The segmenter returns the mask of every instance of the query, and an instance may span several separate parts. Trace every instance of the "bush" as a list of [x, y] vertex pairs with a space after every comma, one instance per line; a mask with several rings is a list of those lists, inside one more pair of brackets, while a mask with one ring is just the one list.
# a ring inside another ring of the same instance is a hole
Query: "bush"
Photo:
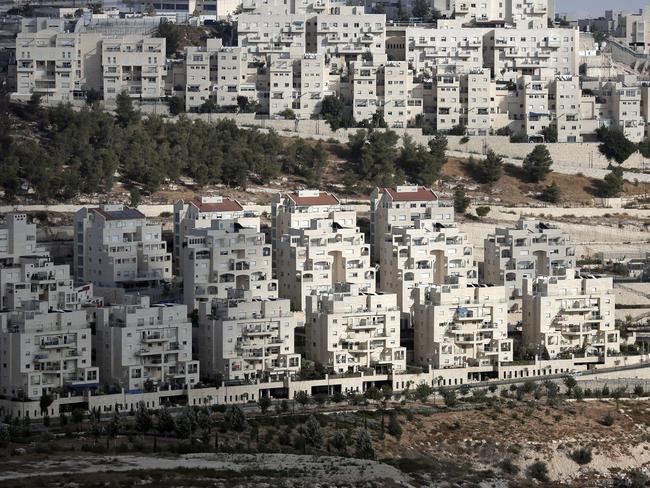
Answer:
[[516, 465], [509, 459], [505, 459], [499, 464], [499, 468], [506, 474], [513, 475], [517, 475], [521, 469]]
[[584, 465], [589, 464], [592, 460], [592, 452], [591, 448], [582, 447], [575, 450], [571, 453], [571, 457], [576, 463], [580, 465]]
[[489, 206], [480, 206], [476, 208], [476, 213], [478, 217], [482, 218], [486, 216], [487, 216], [491, 209]]
[[542, 461], [536, 461], [528, 467], [527, 473], [529, 477], [535, 479], [539, 481], [545, 482], [549, 481], [548, 472], [548, 468], [546, 463]]
[[639, 397], [643, 396], [644, 394], [644, 389], [642, 385], [638, 384], [639, 385], [635, 385], [634, 390], [633, 389], [635, 395]]
[[615, 422], [615, 416], [610, 412], [605, 415], [601, 421], [601, 424], [605, 426], [612, 426]]
[[461, 144], [465, 144], [468, 143], [470, 139], [469, 136], [464, 136], [460, 139], [459, 143]]
[[464, 186], [458, 184], [454, 189], [454, 208], [455, 212], [459, 213], [464, 214], [470, 203], [470, 198], [466, 196], [466, 192]]

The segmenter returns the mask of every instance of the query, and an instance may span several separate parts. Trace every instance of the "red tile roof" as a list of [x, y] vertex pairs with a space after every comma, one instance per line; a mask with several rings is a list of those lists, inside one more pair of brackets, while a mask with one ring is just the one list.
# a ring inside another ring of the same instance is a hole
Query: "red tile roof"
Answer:
[[203, 203], [198, 199], [193, 199], [188, 202], [196, 207], [202, 212], [209, 212], [232, 211], [242, 211], [244, 210], [241, 204], [235, 200], [228, 198], [224, 197], [221, 202], [217, 203]]
[[322, 205], [337, 205], [340, 203], [337, 197], [330, 193], [321, 191], [318, 196], [299, 196], [299, 192], [289, 192], [284, 194], [289, 198], [297, 205], [301, 206]]
[[397, 202], [414, 201], [437, 201], [438, 199], [437, 195], [432, 190], [422, 186], [421, 186], [415, 191], [405, 191], [399, 192], [394, 188], [385, 188], [382, 190], [389, 194], [392, 200]]

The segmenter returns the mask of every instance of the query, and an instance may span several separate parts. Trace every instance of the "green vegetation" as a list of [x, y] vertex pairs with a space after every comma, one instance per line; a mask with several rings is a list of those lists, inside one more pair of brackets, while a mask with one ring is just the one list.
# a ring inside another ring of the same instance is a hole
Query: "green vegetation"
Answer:
[[529, 181], [535, 183], [539, 182], [545, 179], [546, 175], [550, 173], [553, 161], [547, 148], [545, 145], [537, 145], [530, 154], [528, 154], [523, 163], [523, 169]]
[[623, 190], [624, 184], [623, 171], [621, 167], [615, 167], [604, 177], [601, 191], [601, 195], [606, 198], [612, 198], [619, 197]]
[[503, 174], [503, 159], [490, 149], [487, 153], [486, 158], [475, 161], [470, 165], [470, 169], [472, 172], [475, 179], [478, 183], [489, 184], [494, 184], [500, 179]]
[[289, 145], [286, 150], [286, 154], [283, 161], [282, 169], [285, 173], [298, 175], [304, 177], [309, 187], [320, 187], [322, 176], [327, 166], [327, 154], [321, 142], [320, 141], [314, 145], [310, 144], [299, 138]]
[[609, 127], [601, 126], [596, 132], [598, 139], [601, 143], [599, 147], [600, 152], [609, 160], [613, 160], [620, 164], [624, 162], [637, 150], [637, 146], [626, 138], [622, 129], [618, 127]]
[[156, 37], [162, 37], [166, 39], [166, 58], [174, 57], [179, 46], [179, 42], [180, 36], [179, 37], [178, 27], [173, 23], [168, 21], [167, 19], [163, 18], [161, 20], [157, 30]]
[[541, 200], [551, 203], [558, 203], [561, 199], [561, 191], [559, 186], [553, 180], [552, 184], [545, 187], [540, 196]]
[[586, 465], [592, 462], [592, 452], [591, 448], [582, 447], [575, 450], [571, 452], [571, 457], [577, 464], [582, 465]]
[[542, 461], [536, 461], [528, 467], [527, 473], [529, 477], [535, 479], [539, 481], [545, 482], [549, 481], [548, 468], [546, 463]]
[[453, 198], [455, 212], [459, 213], [464, 214], [469, 205], [471, 201], [469, 197], [466, 196], [466, 192], [464, 186], [458, 184], [454, 189], [454, 200]]
[[476, 213], [479, 218], [482, 218], [488, 215], [491, 209], [489, 206], [480, 206], [476, 208]]

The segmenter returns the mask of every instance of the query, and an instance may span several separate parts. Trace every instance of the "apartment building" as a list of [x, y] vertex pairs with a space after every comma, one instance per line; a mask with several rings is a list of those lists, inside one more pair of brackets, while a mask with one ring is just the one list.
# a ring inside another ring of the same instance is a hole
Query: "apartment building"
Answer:
[[37, 400], [45, 393], [61, 392], [96, 387], [99, 382], [98, 368], [92, 366], [91, 349], [91, 329], [86, 320], [86, 312], [82, 310], [74, 311], [48, 311], [48, 304], [44, 302], [33, 302], [20, 310], [0, 313], [0, 342], [3, 346], [0, 350], [0, 363], [4, 364], [0, 371], [0, 392], [11, 398]]
[[508, 304], [505, 287], [499, 286], [479, 285], [458, 277], [449, 283], [435, 286], [424, 285], [417, 287], [414, 309], [414, 352], [415, 362], [421, 366], [439, 369], [472, 366], [496, 366], [513, 360], [513, 340], [508, 338], [507, 323]]
[[325, 96], [334, 94], [330, 82], [329, 67], [326, 63], [324, 54], [306, 53], [299, 61], [299, 71], [300, 89], [298, 93], [298, 98], [294, 104], [294, 111], [299, 118], [308, 119], [312, 116], [320, 114], [322, 110], [322, 101]]
[[461, 78], [461, 102], [463, 105], [461, 109], [462, 117], [462, 123], [466, 128], [466, 134], [480, 136], [489, 134], [491, 128], [493, 128], [491, 114], [492, 109], [491, 96], [493, 87], [490, 76], [489, 71], [482, 68], [476, 68], [471, 70], [467, 75]]
[[294, 13], [283, 14], [273, 11], [255, 10], [251, 12], [240, 13], [237, 18], [237, 26], [238, 46], [252, 55], [261, 56], [276, 53], [286, 53], [292, 58], [300, 58], [306, 51], [306, 14]]
[[150, 305], [149, 296], [135, 297], [127, 297], [126, 303], [88, 310], [89, 320], [94, 324], [93, 347], [98, 367], [103, 382], [116, 385], [130, 392], [143, 391], [151, 386], [179, 388], [199, 383], [199, 361], [192, 361], [192, 326], [187, 317], [187, 307], [183, 305], [168, 304]]
[[70, 267], [66, 265], [55, 265], [48, 255], [24, 257], [10, 266], [0, 267], [0, 310], [15, 310], [23, 308], [32, 302], [42, 302], [47, 304], [47, 310], [75, 310], [80, 308], [83, 304], [92, 299], [93, 293], [91, 284], [75, 287], [73, 280], [70, 275]]
[[617, 18], [617, 29], [615, 33], [616, 37], [626, 45], [637, 52], [644, 54], [650, 54], [650, 6], [646, 6], [633, 13], [631, 12], [620, 12]]
[[189, 46], [185, 48], [185, 66], [186, 76], [185, 97], [186, 111], [190, 112], [198, 109], [206, 102], [215, 98], [215, 92], [218, 86], [218, 58], [222, 43], [221, 39], [207, 39], [206, 46]]
[[497, 228], [494, 234], [489, 234], [484, 243], [484, 282], [492, 284], [505, 286], [510, 297], [521, 297], [523, 289], [522, 285], [525, 278], [532, 279], [538, 276], [558, 276], [566, 269], [574, 269], [576, 264], [575, 250], [571, 243], [571, 237], [555, 225], [539, 221], [520, 219], [515, 228]]
[[354, 283], [359, 285], [359, 292], [375, 293], [375, 269], [370, 263], [370, 245], [365, 242], [364, 235], [356, 225], [356, 211], [335, 211], [325, 218], [311, 218], [307, 228], [291, 229], [280, 238], [277, 247], [277, 272], [280, 297], [291, 299], [291, 305], [294, 310], [305, 310], [305, 297], [313, 293], [329, 293], [337, 283]]
[[382, 113], [382, 105], [378, 95], [378, 73], [382, 65], [374, 61], [359, 60], [350, 63], [351, 82], [353, 117], [356, 121], [371, 120], [378, 112]]
[[454, 22], [461, 25], [483, 23], [494, 23], [509, 24], [520, 29], [547, 29], [549, 19], [553, 20], [554, 16], [552, 0], [487, 0], [479, 2], [464, 0], [455, 0], [454, 17]]
[[337, 374], [373, 370], [381, 372], [406, 371], [406, 348], [400, 346], [400, 311], [395, 294], [377, 294], [359, 292], [359, 286], [343, 283], [336, 286], [328, 293], [320, 293], [314, 292], [306, 297], [306, 318], [305, 325], [307, 358], [332, 370]]
[[343, 60], [343, 65], [347, 61], [357, 60], [358, 56], [385, 56], [386, 28], [386, 14], [366, 14], [363, 6], [351, 6], [337, 5], [328, 7], [311, 19], [309, 30], [312, 46], [309, 52], [314, 52]]
[[13, 212], [8, 212], [4, 218], [4, 222], [0, 227], [0, 267], [9, 266], [19, 262], [21, 257], [30, 256], [38, 256], [47, 254], [44, 249], [39, 247], [37, 243], [37, 226], [28, 222], [27, 215], [23, 213]]
[[557, 359], [572, 353], [577, 358], [597, 358], [620, 350], [620, 333], [615, 326], [615, 299], [612, 278], [576, 274], [575, 269], [566, 269], [563, 275], [525, 278], [523, 284], [523, 339], [524, 343], [538, 348], [540, 355], [547, 355], [551, 359]]
[[385, 123], [391, 128], [407, 128], [410, 121], [415, 121], [416, 117], [422, 113], [422, 99], [413, 97], [414, 86], [413, 79], [414, 74], [405, 61], [392, 61], [386, 63], [380, 71], [380, 84], [378, 88], [378, 93], [383, 105], [383, 114]]
[[269, 85], [268, 114], [272, 117], [297, 107], [297, 103], [293, 102], [299, 98], [299, 91], [294, 89], [294, 61], [290, 58], [287, 52], [282, 54], [274, 54], [269, 56], [269, 65], [268, 69], [269, 75]]
[[104, 287], [120, 287], [127, 288], [157, 286], [172, 279], [171, 261], [171, 253], [167, 252], [166, 243], [162, 238], [161, 224], [148, 222], [145, 216], [136, 209], [118, 205], [103, 205], [98, 208], [83, 208], [74, 215], [74, 277], [77, 282], [90, 283]]
[[200, 302], [209, 302], [217, 298], [227, 298], [229, 289], [249, 290], [254, 299], [277, 298], [278, 282], [272, 276], [272, 259], [271, 244], [266, 244], [264, 232], [260, 232], [259, 218], [252, 220], [254, 224], [248, 227], [243, 227], [243, 221], [233, 220], [213, 220], [210, 228], [195, 229], [187, 234], [183, 240], [181, 253], [184, 303], [192, 310], [198, 308]]
[[273, 251], [275, 253], [283, 235], [288, 233], [290, 229], [304, 229], [309, 228], [311, 219], [327, 218], [331, 213], [343, 209], [339, 200], [333, 193], [317, 190], [297, 190], [276, 194], [271, 205]]
[[558, 136], [557, 142], [582, 142], [581, 108], [582, 92], [579, 76], [565, 76], [559, 75], [550, 83], [550, 94], [549, 98], [550, 110], [554, 115]]
[[201, 303], [199, 309], [199, 355], [203, 377], [214, 378], [221, 373], [226, 381], [254, 381], [260, 379], [282, 380], [282, 378], [294, 376], [300, 370], [301, 356], [294, 351], [294, 334], [297, 323], [297, 319], [291, 311], [289, 300], [263, 299], [254, 299], [250, 292], [239, 290], [230, 290], [227, 298]]
[[211, 228], [213, 220], [238, 220], [247, 218], [243, 225], [249, 227], [260, 220], [251, 212], [246, 212], [241, 204], [236, 200], [219, 196], [203, 196], [185, 201], [181, 199], [174, 204], [174, 244], [173, 248], [174, 262], [174, 275], [178, 276], [182, 275], [181, 263], [182, 244], [186, 236], [195, 229], [202, 229]]
[[217, 65], [217, 73], [216, 102], [219, 107], [237, 107], [238, 103], [237, 99], [240, 95], [250, 100], [257, 100], [258, 95], [257, 90], [257, 73], [262, 63], [258, 61], [242, 47], [224, 47], [219, 51]]
[[22, 22], [22, 29], [16, 38], [16, 76], [17, 80], [15, 98], [28, 99], [34, 94], [40, 95], [46, 100], [54, 102], [65, 102], [84, 97], [87, 90], [102, 90], [102, 58], [101, 35], [94, 33], [76, 31], [74, 23], [61, 19], [37, 18], [24, 18]]
[[372, 256], [374, 262], [379, 261], [380, 251], [385, 235], [391, 232], [393, 226], [406, 227], [413, 227], [416, 220], [429, 218], [441, 223], [448, 223], [454, 221], [454, 209], [451, 201], [441, 199], [433, 190], [422, 186], [403, 185], [392, 188], [375, 188], [371, 194], [370, 203], [370, 236], [373, 252]]
[[620, 75], [617, 80], [604, 82], [601, 86], [600, 93], [606, 100], [606, 111], [603, 115], [603, 121], [605, 125], [614, 126], [618, 126], [624, 133], [627, 138], [633, 142], [639, 143], [645, 137], [645, 122], [642, 116], [641, 105], [642, 99], [640, 83], [635, 75]]
[[484, 67], [492, 69], [492, 78], [498, 79], [511, 80], [518, 75], [534, 75], [536, 71], [544, 69], [551, 70], [554, 74], [565, 75], [578, 75], [579, 67], [579, 31], [575, 29], [558, 28], [525, 30], [496, 28], [488, 34], [484, 54]]
[[102, 45], [103, 85], [104, 101], [115, 100], [118, 94], [124, 92], [133, 98], [148, 100], [158, 100], [165, 97], [166, 55], [166, 38], [151, 38], [139, 35], [129, 35], [113, 38], [104, 38]]
[[431, 219], [419, 219], [414, 221], [412, 226], [404, 227], [397, 225], [392, 226], [391, 231], [385, 235], [379, 249], [380, 288], [382, 292], [397, 294], [400, 308], [406, 316], [411, 312], [418, 286], [430, 284], [445, 284], [450, 277], [459, 277], [472, 280], [477, 280], [477, 270], [473, 256], [473, 249], [466, 236], [454, 223], [444, 223]]

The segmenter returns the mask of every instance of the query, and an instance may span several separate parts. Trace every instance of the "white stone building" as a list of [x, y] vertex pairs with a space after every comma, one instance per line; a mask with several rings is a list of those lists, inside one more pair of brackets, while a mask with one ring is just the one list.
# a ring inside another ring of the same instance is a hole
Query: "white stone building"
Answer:
[[552, 276], [561, 274], [566, 269], [576, 268], [575, 249], [572, 245], [570, 236], [555, 225], [543, 222], [524, 219], [520, 219], [515, 229], [507, 228], [497, 228], [494, 234], [488, 235], [484, 242], [484, 282], [496, 285], [504, 285], [511, 297], [521, 297], [523, 280], [527, 278], [532, 279], [538, 276]]
[[373, 369], [382, 372], [406, 370], [406, 348], [400, 346], [400, 311], [395, 294], [377, 294], [360, 292], [358, 286], [349, 284], [340, 284], [327, 293], [312, 293], [306, 297], [306, 319], [305, 323], [306, 343], [306, 357], [333, 370], [337, 374]]
[[221, 39], [207, 39], [206, 46], [190, 46], [185, 48], [185, 68], [186, 72], [185, 101], [185, 109], [189, 112], [197, 109], [210, 100], [215, 101], [217, 88], [219, 85], [217, 62], [222, 43]]
[[513, 361], [513, 340], [508, 338], [507, 321], [508, 303], [505, 288], [501, 286], [496, 287], [471, 283], [463, 278], [458, 278], [447, 284], [432, 286], [423, 285], [417, 288], [413, 322], [414, 330], [414, 352], [415, 362], [419, 365], [437, 369], [472, 366], [497, 366], [501, 363]]
[[199, 361], [192, 361], [192, 326], [187, 317], [187, 307], [183, 305], [162, 304], [150, 306], [149, 297], [142, 297], [129, 297], [125, 303], [106, 307], [88, 309], [89, 320], [94, 322], [93, 348], [103, 383], [116, 385], [128, 391], [144, 391], [148, 385], [155, 386], [170, 385], [174, 388], [199, 383]]
[[573, 354], [576, 358], [595, 359], [620, 351], [620, 333], [615, 326], [615, 299], [612, 278], [587, 275], [580, 276], [572, 269], [567, 269], [565, 274], [551, 277], [525, 278], [523, 285], [523, 343], [538, 348], [539, 355], [548, 354], [550, 359], [556, 359], [565, 354]]
[[98, 208], [84, 208], [75, 213], [74, 226], [74, 277], [77, 282], [90, 283], [104, 287], [135, 287], [158, 286], [163, 282], [170, 281], [172, 276], [171, 261], [171, 253], [167, 252], [166, 243], [162, 238], [161, 224], [149, 223], [144, 215], [136, 209], [118, 205], [104, 205]]
[[0, 365], [0, 392], [10, 397], [37, 400], [45, 393], [62, 392], [98, 386], [99, 381], [98, 368], [92, 366], [91, 349], [91, 329], [86, 320], [86, 311], [48, 311], [47, 302], [33, 302], [18, 311], [0, 313]]
[[27, 215], [23, 213], [13, 212], [9, 212], [5, 215], [4, 222], [0, 227], [0, 266], [9, 266], [19, 262], [21, 257], [30, 256], [42, 256], [47, 254], [43, 248], [38, 247], [37, 242], [37, 226], [28, 222]]
[[294, 349], [294, 333], [298, 320], [291, 311], [289, 300], [263, 299], [253, 299], [252, 293], [239, 290], [231, 290], [228, 298], [201, 303], [199, 309], [199, 337], [198, 346], [202, 375], [208, 378], [214, 378], [221, 373], [226, 381], [252, 381], [260, 379], [278, 380], [295, 375], [300, 369], [301, 359]]

